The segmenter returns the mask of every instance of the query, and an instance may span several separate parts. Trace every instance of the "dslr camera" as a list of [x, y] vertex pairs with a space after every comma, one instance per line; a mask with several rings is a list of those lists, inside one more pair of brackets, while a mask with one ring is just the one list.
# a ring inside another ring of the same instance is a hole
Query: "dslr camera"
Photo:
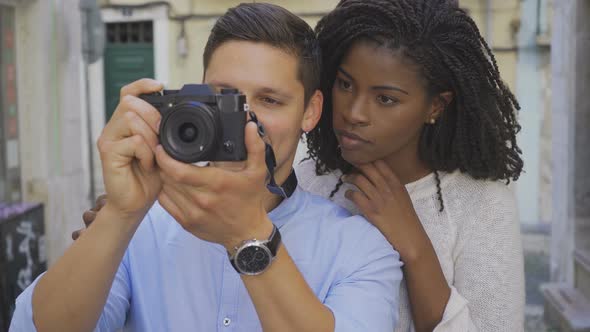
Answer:
[[138, 96], [149, 103], [159, 111], [162, 117], [159, 129], [159, 137], [160, 143], [168, 154], [175, 159], [187, 163], [193, 163], [201, 161], [240, 161], [246, 159], [246, 151], [244, 139], [247, 117], [246, 112], [247, 108], [246, 97], [236, 89], [222, 89], [220, 93], [216, 93], [208, 84], [186, 84], [179, 90], [165, 90], [158, 92]]

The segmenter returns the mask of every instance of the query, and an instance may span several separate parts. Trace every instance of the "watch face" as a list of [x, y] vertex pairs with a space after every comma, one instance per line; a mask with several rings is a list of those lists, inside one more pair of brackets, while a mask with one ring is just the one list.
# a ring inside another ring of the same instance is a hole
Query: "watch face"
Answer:
[[242, 273], [247, 274], [257, 274], [262, 272], [270, 265], [271, 259], [271, 254], [269, 250], [264, 246], [256, 245], [252, 245], [243, 248], [237, 253], [235, 261], [237, 267]]

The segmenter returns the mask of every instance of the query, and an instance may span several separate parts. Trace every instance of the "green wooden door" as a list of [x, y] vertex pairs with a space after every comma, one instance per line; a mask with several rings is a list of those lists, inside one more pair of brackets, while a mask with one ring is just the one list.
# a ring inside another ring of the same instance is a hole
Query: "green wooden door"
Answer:
[[151, 22], [135, 22], [131, 23], [115, 23], [107, 25], [107, 43], [105, 48], [104, 63], [105, 97], [105, 110], [106, 122], [110, 119], [119, 101], [120, 91], [122, 87], [140, 78], [154, 78], [154, 48], [151, 36]]

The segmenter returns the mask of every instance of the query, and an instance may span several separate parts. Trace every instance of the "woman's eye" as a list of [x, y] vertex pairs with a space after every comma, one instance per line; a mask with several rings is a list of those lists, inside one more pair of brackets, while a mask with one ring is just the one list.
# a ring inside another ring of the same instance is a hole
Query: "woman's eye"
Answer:
[[351, 83], [340, 78], [337, 78], [337, 84], [340, 89], [347, 91], [351, 91], [352, 87]]
[[383, 95], [381, 95], [377, 97], [377, 99], [380, 104], [388, 106], [388, 105], [392, 105], [397, 103], [399, 102], [395, 99], [391, 97]]

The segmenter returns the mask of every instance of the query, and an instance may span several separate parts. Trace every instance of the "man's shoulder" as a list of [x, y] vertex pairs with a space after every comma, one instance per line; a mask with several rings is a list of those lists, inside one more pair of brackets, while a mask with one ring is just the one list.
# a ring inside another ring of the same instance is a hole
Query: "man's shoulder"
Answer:
[[324, 197], [318, 195], [301, 189], [301, 194], [304, 196], [305, 202], [301, 207], [301, 218], [296, 222], [304, 222], [309, 232], [313, 232], [325, 240], [330, 238], [339, 243], [359, 249], [359, 246], [366, 247], [391, 247], [381, 232], [361, 215], [353, 215], [346, 209]]
[[339, 206], [326, 198], [310, 193], [298, 188], [297, 197], [298, 202], [296, 210], [289, 216], [287, 222], [279, 221], [278, 227], [281, 231], [285, 245], [290, 255], [314, 289], [327, 280], [333, 280], [337, 282], [363, 270], [366, 266], [393, 268], [399, 264], [399, 256], [377, 228], [360, 215], [351, 215], [349, 211]]
[[352, 215], [348, 210], [325, 197], [316, 193], [310, 192], [300, 187], [301, 193], [305, 201], [299, 209], [299, 213], [306, 216], [306, 220], [315, 224], [318, 226], [328, 226], [341, 228], [344, 230], [351, 228], [363, 228], [372, 226], [365, 218], [359, 215]]
[[351, 213], [346, 209], [335, 203], [324, 196], [317, 193], [308, 190], [304, 187], [300, 185], [299, 189], [304, 197], [305, 201], [304, 208], [313, 211], [317, 211], [318, 213], [332, 215], [336, 218], [347, 218], [351, 216]]

